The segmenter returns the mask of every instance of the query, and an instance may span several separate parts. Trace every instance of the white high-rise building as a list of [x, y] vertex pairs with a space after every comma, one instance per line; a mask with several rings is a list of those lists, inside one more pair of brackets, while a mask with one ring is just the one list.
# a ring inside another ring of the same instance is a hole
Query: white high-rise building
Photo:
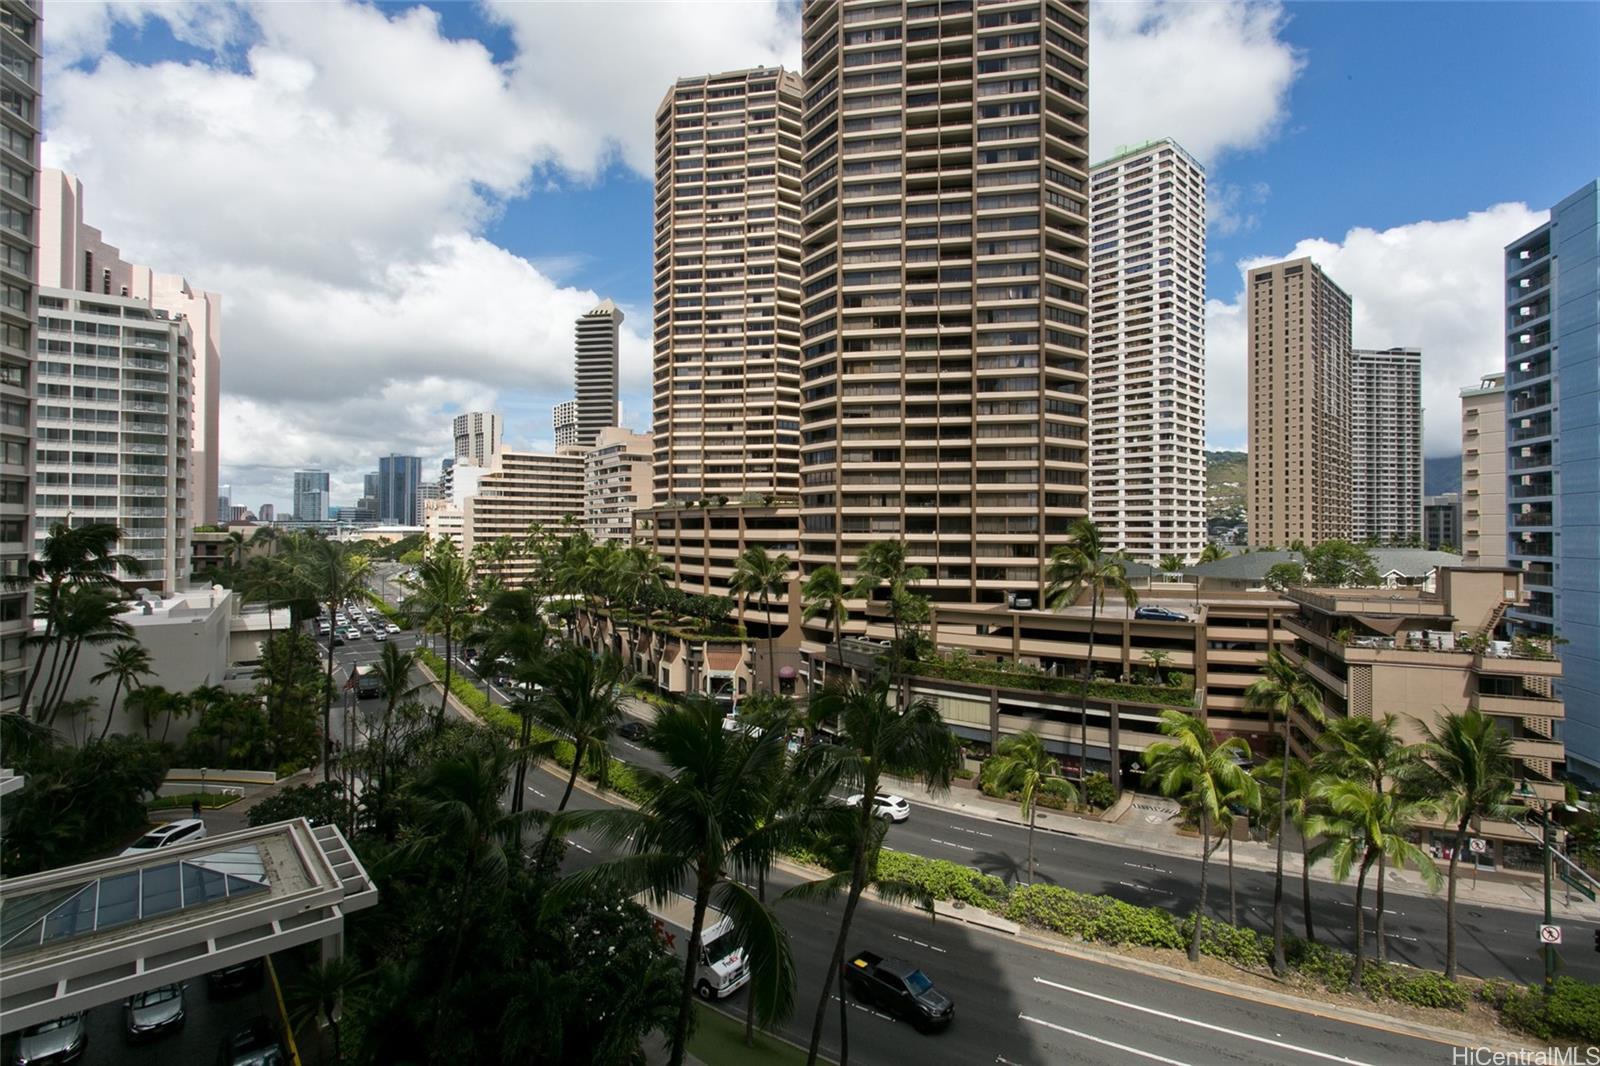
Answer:
[[294, 474], [293, 507], [295, 520], [302, 522], [325, 522], [329, 520], [329, 504], [330, 484], [329, 473], [322, 471], [299, 471]]
[[665, 96], [656, 115], [654, 414], [654, 495], [658, 503], [756, 495], [795, 496], [799, 486], [799, 435], [801, 79], [793, 73], [774, 67], [679, 79]]
[[601, 429], [619, 424], [619, 336], [624, 314], [611, 299], [605, 299], [597, 306], [577, 319], [575, 330], [575, 355], [574, 360], [577, 427], [575, 444], [583, 448], [593, 447]]
[[488, 412], [467, 412], [453, 418], [454, 459], [481, 466], [486, 465], [501, 448], [502, 436], [502, 424], [499, 414]]
[[1094, 166], [1091, 171], [1090, 332], [1091, 508], [1106, 545], [1153, 565], [1169, 553], [1194, 562], [1206, 545], [1205, 382], [1206, 201], [1204, 168], [1170, 137], [1134, 147]]
[[578, 434], [577, 405], [575, 401], [567, 400], [552, 406], [552, 424], [555, 444], [558, 451], [569, 451], [579, 447]]
[[[465, 495], [461, 509], [461, 548], [469, 555], [476, 546], [507, 537], [521, 543], [533, 524], [558, 531], [568, 519], [581, 522], [585, 508], [585, 456], [578, 454], [551, 455], [503, 449], [478, 477], [470, 495]], [[534, 560], [525, 556], [508, 561], [499, 575], [508, 586], [519, 587], [533, 571]], [[446, 511], [438, 519], [440, 532], [448, 534]]]
[[189, 321], [140, 299], [45, 287], [40, 288], [36, 402], [35, 550], [55, 524], [107, 523], [124, 531], [116, 550], [140, 561], [142, 573], [117, 572], [116, 577], [134, 586], [174, 592], [187, 580], [190, 558], [188, 539], [193, 501], [190, 485], [191, 393], [195, 355]]
[[1351, 386], [1352, 536], [1358, 539], [1374, 538], [1383, 544], [1420, 542], [1423, 531], [1423, 448], [1422, 355], [1416, 348], [1393, 348], [1382, 350], [1354, 349], [1351, 354]]

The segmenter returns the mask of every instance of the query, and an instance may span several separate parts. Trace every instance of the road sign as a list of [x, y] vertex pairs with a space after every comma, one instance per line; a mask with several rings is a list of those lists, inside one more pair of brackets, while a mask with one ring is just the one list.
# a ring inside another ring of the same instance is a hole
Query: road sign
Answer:
[[1472, 838], [1470, 841], [1470, 851], [1474, 854], [1484, 854], [1488, 852], [1488, 841], [1481, 838]]
[[1539, 939], [1542, 944], [1553, 945], [1559, 945], [1562, 941], [1561, 926], [1541, 924], [1539, 928]]
[[1596, 901], [1596, 894], [1594, 889], [1577, 875], [1569, 870], [1565, 865], [1558, 866], [1558, 874], [1561, 880], [1571, 888], [1576, 890], [1591, 901]]

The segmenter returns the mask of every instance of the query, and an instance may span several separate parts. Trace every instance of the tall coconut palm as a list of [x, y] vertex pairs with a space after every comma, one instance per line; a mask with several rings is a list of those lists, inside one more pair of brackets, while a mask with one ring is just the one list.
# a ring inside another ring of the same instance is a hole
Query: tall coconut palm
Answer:
[[[355, 551], [349, 546], [330, 539], [318, 537], [304, 542], [290, 559], [295, 581], [325, 607], [331, 619], [346, 603], [364, 596], [371, 567], [368, 557]], [[332, 679], [335, 656], [330, 642], [326, 664], [323, 718], [323, 744], [322, 759], [325, 783], [331, 782], [331, 709], [335, 692]]]
[[1281, 838], [1285, 818], [1279, 817], [1278, 804], [1281, 800], [1288, 823], [1293, 825], [1300, 839], [1302, 910], [1306, 941], [1316, 942], [1308, 862], [1309, 838], [1308, 825], [1319, 809], [1318, 790], [1322, 781], [1307, 762], [1290, 755], [1287, 768], [1281, 765], [1282, 756], [1270, 760], [1256, 770], [1257, 780], [1269, 788], [1263, 794], [1267, 824], [1276, 826]]
[[284, 992], [291, 1027], [297, 1032], [309, 1022], [320, 1018], [328, 1025], [333, 1043], [332, 1062], [343, 1063], [340, 1003], [361, 988], [367, 977], [354, 956], [345, 954], [306, 967]]
[[251, 547], [261, 547], [270, 555], [276, 555], [278, 549], [280, 536], [278, 530], [271, 526], [263, 526], [256, 529], [250, 538], [249, 543]]
[[228, 565], [235, 570], [242, 568], [247, 546], [247, 541], [242, 531], [232, 530], [226, 534], [226, 549], [228, 560]]
[[570, 799], [578, 775], [585, 761], [594, 760], [599, 768], [601, 784], [605, 785], [608, 744], [622, 720], [621, 685], [625, 670], [620, 660], [608, 654], [597, 657], [577, 646], [570, 646], [543, 661], [534, 672], [544, 690], [533, 703], [532, 717], [545, 727], [563, 737], [574, 746], [574, 758], [566, 787], [556, 810], [563, 811]]
[[125, 686], [130, 692], [139, 687], [141, 678], [153, 675], [150, 653], [138, 642], [124, 642], [103, 655], [102, 660], [105, 669], [89, 678], [97, 685], [114, 678], [115, 684], [103, 727], [99, 739], [105, 739], [115, 715], [118, 698]]
[[1020, 812], [1028, 823], [1027, 852], [1027, 867], [1028, 883], [1032, 885], [1035, 873], [1034, 842], [1038, 795], [1047, 781], [1054, 779], [1067, 787], [1063, 796], [1073, 802], [1077, 797], [1076, 789], [1059, 777], [1059, 763], [1044, 750], [1042, 740], [1037, 733], [1027, 730], [1000, 740], [994, 760], [993, 781], [1003, 792], [1019, 791]]
[[1181, 572], [1183, 568], [1183, 559], [1180, 555], [1168, 553], [1161, 556], [1159, 560], [1160, 569], [1163, 573], [1174, 574]]
[[60, 663], [53, 666], [41, 702], [41, 720], [48, 725], [58, 713], [76, 669], [84, 644], [96, 646], [134, 639], [131, 625], [121, 619], [122, 601], [113, 589], [103, 586], [73, 585], [62, 588], [46, 609], [57, 616], [57, 640], [60, 650]]
[[417, 654], [411, 650], [403, 650], [394, 642], [385, 642], [379, 658], [373, 666], [374, 676], [381, 687], [385, 701], [381, 726], [377, 768], [381, 795], [387, 796], [390, 741], [398, 707], [417, 693], [422, 686], [413, 681]]
[[887, 603], [894, 638], [890, 654], [890, 672], [898, 684], [904, 650], [905, 625], [917, 614], [920, 599], [915, 592], [918, 584], [928, 576], [923, 567], [909, 563], [909, 551], [905, 541], [877, 541], [865, 545], [856, 559], [855, 576], [850, 593], [852, 598], [871, 600], [875, 591], [881, 587], [887, 589]]
[[821, 565], [807, 577], [802, 588], [803, 618], [808, 621], [817, 617], [825, 618], [831, 628], [836, 646], [841, 639], [842, 625], [847, 620], [846, 591], [838, 571], [832, 565]]
[[1271, 964], [1274, 973], [1281, 976], [1287, 969], [1285, 954], [1284, 848], [1285, 824], [1290, 812], [1286, 798], [1291, 759], [1292, 718], [1298, 713], [1320, 725], [1324, 720], [1321, 699], [1315, 686], [1302, 667], [1290, 662], [1278, 649], [1272, 648], [1261, 675], [1245, 692], [1247, 708], [1266, 711], [1268, 732], [1272, 733], [1275, 716], [1283, 721], [1282, 748], [1283, 757], [1278, 761], [1277, 801], [1271, 805], [1276, 818], [1275, 864], [1273, 906], [1273, 948]]
[[1146, 780], [1153, 780], [1164, 794], [1178, 801], [1186, 817], [1199, 824], [1201, 855], [1199, 895], [1188, 953], [1190, 961], [1197, 961], [1207, 900], [1209, 860], [1221, 843], [1211, 844], [1212, 831], [1226, 822], [1228, 803], [1237, 801], [1252, 805], [1260, 803], [1259, 787], [1241, 766], [1238, 757], [1249, 755], [1248, 743], [1236, 736], [1218, 743], [1210, 728], [1199, 717], [1170, 709], [1161, 712], [1161, 732], [1172, 739], [1151, 745], [1146, 752]]
[[[1393, 787], [1404, 787], [1421, 767], [1421, 746], [1404, 743], [1399, 734], [1397, 721], [1393, 715], [1370, 718], [1347, 718], [1336, 720], [1318, 739], [1323, 750], [1317, 756], [1317, 769], [1328, 777], [1364, 781], [1381, 795]], [[1383, 962], [1388, 957], [1384, 925], [1385, 874], [1388, 857], [1386, 849], [1377, 853], [1376, 911], [1375, 926], [1377, 960]]]
[[1396, 790], [1382, 791], [1363, 779], [1328, 779], [1319, 787], [1327, 812], [1313, 818], [1310, 830], [1324, 839], [1308, 853], [1311, 863], [1329, 858], [1335, 878], [1344, 883], [1353, 867], [1358, 871], [1355, 896], [1355, 949], [1350, 991], [1361, 992], [1365, 958], [1363, 894], [1368, 873], [1381, 856], [1398, 865], [1413, 864], [1430, 887], [1437, 889], [1442, 879], [1431, 856], [1406, 838], [1414, 825], [1434, 812], [1435, 803]]
[[[547, 657], [548, 631], [540, 610], [540, 601], [530, 588], [500, 591], [480, 614], [468, 639], [483, 650], [484, 661], [510, 660], [509, 672], [519, 683], [537, 682], [539, 669]], [[545, 749], [531, 746], [535, 701], [529, 697], [525, 687], [520, 687], [513, 708], [521, 718], [521, 733], [513, 788], [512, 811], [520, 811], [525, 807], [526, 774], [529, 758]]]
[[678, 1066], [684, 1061], [706, 916], [713, 906], [729, 916], [747, 955], [758, 1016], [767, 1025], [787, 1016], [793, 1004], [794, 971], [788, 938], [772, 914], [739, 879], [769, 866], [782, 848], [797, 842], [804, 824], [783, 816], [764, 820], [764, 791], [785, 760], [786, 737], [779, 731], [731, 731], [723, 728], [721, 710], [710, 700], [695, 698], [661, 711], [645, 743], [662, 756], [667, 772], [639, 769], [650, 796], [639, 810], [612, 809], [567, 812], [553, 820], [552, 832], [588, 827], [627, 854], [569, 876], [550, 895], [551, 906], [607, 883], [631, 894], [643, 892], [660, 901], [680, 892], [694, 901], [676, 1019], [669, 1037], [669, 1063]]
[[1219, 545], [1214, 543], [1208, 543], [1199, 556], [1199, 562], [1203, 564], [1216, 561], [1227, 557], [1228, 553], [1226, 549]]
[[402, 603], [402, 609], [415, 625], [444, 638], [445, 645], [443, 689], [433, 725], [437, 731], [443, 727], [449, 699], [456, 643], [468, 624], [473, 602], [471, 573], [468, 565], [447, 539], [442, 539], [415, 569], [415, 576]]
[[1446, 713], [1436, 724], [1420, 723], [1426, 737], [1423, 755], [1428, 772], [1421, 786], [1441, 800], [1446, 813], [1455, 823], [1455, 833], [1448, 865], [1446, 964], [1445, 978], [1455, 980], [1457, 972], [1457, 940], [1456, 917], [1458, 861], [1467, 840], [1468, 830], [1485, 818], [1505, 818], [1514, 786], [1510, 735], [1486, 714], [1474, 707], [1462, 712]]
[[[814, 748], [824, 771], [841, 787], [864, 796], [853, 816], [851, 867], [833, 880], [848, 887], [839, 929], [815, 1013], [807, 1061], [814, 1064], [818, 1054], [826, 1012], [835, 977], [841, 973], [850, 929], [861, 894], [874, 871], [883, 833], [872, 831], [874, 800], [886, 775], [915, 780], [940, 793], [948, 788], [956, 764], [957, 742], [932, 703], [917, 699], [902, 712], [890, 697], [887, 679], [880, 678], [868, 684], [830, 685], [811, 698], [810, 714], [817, 720], [837, 719], [841, 728], [841, 743]], [[848, 1058], [847, 1032], [841, 1031], [841, 1066]]]
[[[1086, 593], [1089, 597], [1091, 609], [1087, 656], [1084, 663], [1082, 691], [1080, 697], [1080, 781], [1086, 777], [1088, 770], [1087, 732], [1087, 699], [1092, 679], [1098, 613], [1109, 595], [1121, 598], [1130, 609], [1138, 603], [1138, 597], [1127, 577], [1128, 557], [1122, 552], [1104, 552], [1098, 527], [1088, 518], [1079, 518], [1071, 528], [1068, 542], [1054, 550], [1047, 565], [1045, 603], [1052, 608], [1075, 605]], [[1120, 792], [1119, 719], [1117, 704], [1112, 702], [1109, 731], [1110, 781], [1115, 792]]]
[[90, 523], [73, 527], [58, 522], [50, 528], [33, 559], [29, 561], [26, 576], [6, 579], [8, 587], [39, 586], [35, 604], [46, 625], [39, 641], [41, 652], [35, 659], [20, 697], [19, 707], [29, 707], [46, 658], [45, 651], [54, 647], [59, 652], [56, 632], [60, 619], [55, 609], [61, 602], [59, 593], [69, 585], [108, 585], [116, 583], [119, 570], [130, 578], [144, 573], [143, 564], [133, 556], [114, 551], [123, 534], [118, 526], [107, 523]]
[[739, 556], [734, 567], [730, 589], [743, 603], [746, 597], [756, 596], [766, 617], [769, 676], [768, 692], [777, 692], [777, 679], [775, 656], [775, 627], [772, 622], [770, 604], [771, 598], [784, 592], [788, 584], [788, 577], [792, 564], [788, 554], [771, 555], [760, 545], [751, 545]]

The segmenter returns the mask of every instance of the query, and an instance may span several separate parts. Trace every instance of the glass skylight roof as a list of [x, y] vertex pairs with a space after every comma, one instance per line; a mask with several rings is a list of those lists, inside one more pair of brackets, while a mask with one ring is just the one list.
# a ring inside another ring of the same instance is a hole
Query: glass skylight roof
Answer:
[[259, 846], [251, 844], [108, 876], [69, 887], [35, 893], [7, 901], [0, 913], [0, 951], [35, 947], [224, 900], [268, 890], [269, 883]]

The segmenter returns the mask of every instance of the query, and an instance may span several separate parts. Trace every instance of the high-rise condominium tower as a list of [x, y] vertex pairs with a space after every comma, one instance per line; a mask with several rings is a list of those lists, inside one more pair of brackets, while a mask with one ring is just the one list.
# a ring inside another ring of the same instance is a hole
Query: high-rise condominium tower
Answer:
[[575, 401], [567, 400], [552, 406], [552, 423], [555, 445], [559, 452], [578, 448], [578, 438], [577, 406]]
[[392, 454], [379, 459], [378, 510], [378, 522], [406, 526], [421, 525], [419, 486], [421, 481], [421, 457]]
[[0, 153], [10, 173], [0, 189], [5, 225], [0, 228], [0, 282], [6, 297], [0, 304], [0, 461], [0, 576], [8, 580], [0, 583], [0, 712], [18, 710], [25, 681], [26, 654], [23, 641], [33, 630], [31, 586], [10, 581], [25, 577], [34, 537], [34, 344], [37, 296], [36, 249], [41, 229], [32, 194], [39, 176], [41, 110], [42, 28], [39, 3], [31, 2], [6, 4], [0, 11], [0, 37], [6, 53], [6, 99], [0, 111]]
[[1408, 543], [1422, 537], [1423, 463], [1422, 354], [1412, 347], [1380, 350], [1356, 349], [1351, 354], [1352, 395], [1351, 412], [1352, 535], [1358, 539], [1375, 538], [1381, 543]]
[[1484, 375], [1481, 384], [1461, 390], [1462, 422], [1462, 550], [1464, 564], [1471, 566], [1501, 567], [1506, 565], [1506, 503], [1505, 374]]
[[1153, 564], [1169, 553], [1193, 562], [1206, 545], [1205, 386], [1205, 172], [1174, 140], [1164, 139], [1133, 148], [1092, 167], [1090, 300], [1092, 345], [1090, 377], [1092, 512], [1107, 545]]
[[1298, 540], [1310, 546], [1332, 538], [1349, 539], [1351, 532], [1351, 299], [1313, 261], [1303, 258], [1253, 269], [1249, 273], [1248, 396], [1249, 458], [1248, 519], [1250, 544], [1286, 547]]
[[301, 522], [324, 522], [329, 520], [330, 479], [328, 473], [323, 471], [301, 471], [294, 474], [293, 504], [294, 519]]
[[1517, 630], [1528, 635], [1555, 635], [1564, 641], [1558, 653], [1563, 661], [1561, 691], [1567, 710], [1564, 734], [1568, 762], [1593, 775], [1600, 774], [1600, 505], [1600, 285], [1600, 181], [1590, 181], [1552, 207], [1550, 221], [1508, 245], [1505, 254], [1506, 435], [1508, 451], [1508, 564], [1523, 571], [1531, 602], [1509, 612]]
[[575, 331], [575, 389], [577, 420], [576, 444], [583, 448], [593, 447], [600, 429], [616, 425], [619, 417], [618, 377], [619, 373], [619, 334], [624, 314], [611, 300], [607, 299], [577, 319]]
[[454, 455], [456, 459], [482, 466], [486, 465], [491, 457], [500, 450], [502, 437], [501, 419], [498, 414], [486, 412], [469, 412], [456, 416], [453, 420]]
[[929, 570], [922, 589], [936, 601], [999, 602], [1010, 592], [1040, 593], [1042, 560], [1087, 510], [1087, 4], [1054, 0], [983, 5], [811, 0], [803, 8], [804, 102], [801, 566], [847, 565], [868, 542], [904, 539], [912, 562]]
[[660, 503], [752, 494], [796, 494], [799, 484], [799, 381], [801, 80], [778, 67], [680, 79], [664, 98], [656, 115], [654, 403], [654, 497]]

